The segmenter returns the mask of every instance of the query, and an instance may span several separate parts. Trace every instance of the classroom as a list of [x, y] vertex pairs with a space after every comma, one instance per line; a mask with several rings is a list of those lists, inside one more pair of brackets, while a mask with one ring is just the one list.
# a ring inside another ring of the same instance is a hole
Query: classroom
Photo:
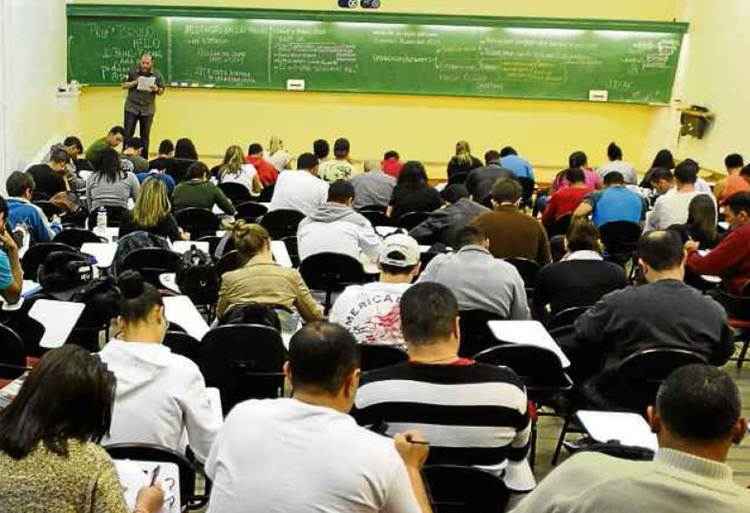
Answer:
[[750, 78], [743, 22], [750, 19], [750, 3], [744, 0], [519, 1], [515, 0], [0, 0], [0, 511], [136, 513], [278, 511], [447, 512], [750, 511], [750, 461], [747, 442], [750, 381], [745, 365], [750, 342], [750, 153], [741, 120], [750, 112], [742, 87]]

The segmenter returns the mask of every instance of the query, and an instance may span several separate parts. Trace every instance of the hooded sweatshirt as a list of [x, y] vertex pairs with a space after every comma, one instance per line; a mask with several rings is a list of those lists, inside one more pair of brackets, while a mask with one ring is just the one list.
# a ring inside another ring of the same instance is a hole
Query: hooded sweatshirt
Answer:
[[223, 422], [220, 414], [215, 413], [206, 390], [204, 379], [195, 363], [182, 356], [173, 354], [168, 347], [153, 343], [124, 342], [114, 338], [98, 353], [101, 359], [115, 375], [117, 382], [116, 395], [109, 438], [104, 439], [102, 444], [125, 443], [152, 443], [162, 445], [184, 453], [183, 434], [186, 429], [190, 447], [200, 461], [206, 461], [211, 445]]
[[381, 239], [367, 219], [349, 207], [340, 203], [328, 202], [321, 206], [309, 216], [302, 220], [297, 229], [298, 247], [300, 261], [312, 255], [324, 252], [330, 252], [349, 255], [359, 261], [361, 252], [371, 259], [375, 259], [380, 247]]

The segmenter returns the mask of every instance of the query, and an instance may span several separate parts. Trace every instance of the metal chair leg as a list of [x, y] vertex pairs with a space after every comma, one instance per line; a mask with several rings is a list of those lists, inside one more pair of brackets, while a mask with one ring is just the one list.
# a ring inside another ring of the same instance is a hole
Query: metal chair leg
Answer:
[[532, 471], [535, 469], [536, 448], [538, 436], [538, 420], [533, 420], [531, 427], [530, 454], [529, 452], [529, 464]]
[[750, 334], [747, 334], [748, 338], [743, 342], [743, 346], [738, 357], [737, 364], [737, 369], [742, 369], [743, 364], [750, 346]]
[[553, 457], [552, 461], [552, 465], [557, 465], [562, 447], [572, 418], [571, 416], [567, 416], [564, 421], [562, 429], [556, 447]]

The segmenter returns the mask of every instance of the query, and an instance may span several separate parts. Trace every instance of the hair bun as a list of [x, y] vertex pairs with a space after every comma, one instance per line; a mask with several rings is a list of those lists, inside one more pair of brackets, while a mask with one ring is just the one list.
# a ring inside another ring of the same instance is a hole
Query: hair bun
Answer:
[[131, 299], [139, 297], [144, 293], [145, 285], [143, 278], [139, 272], [131, 270], [127, 270], [120, 275], [118, 279], [118, 286], [124, 299]]

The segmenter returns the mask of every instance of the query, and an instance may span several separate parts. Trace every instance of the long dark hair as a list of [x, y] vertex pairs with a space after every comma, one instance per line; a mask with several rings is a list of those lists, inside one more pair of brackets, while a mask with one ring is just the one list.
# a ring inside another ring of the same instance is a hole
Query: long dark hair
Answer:
[[186, 138], [182, 138], [176, 141], [174, 157], [181, 159], [198, 160], [198, 155], [195, 147], [193, 143], [190, 139]]
[[125, 177], [125, 173], [123, 172], [120, 157], [116, 150], [108, 148], [101, 152], [98, 164], [99, 181], [103, 178], [108, 182], [113, 183], [117, 182]]
[[716, 207], [713, 200], [709, 195], [701, 194], [694, 197], [689, 204], [689, 212], [687, 224], [691, 232], [697, 235], [705, 241], [716, 241], [718, 236], [717, 231], [717, 218]]
[[658, 151], [650, 168], [662, 168], [670, 170], [674, 169], [676, 167], [673, 155], [669, 149], [663, 149]]
[[409, 190], [419, 190], [427, 187], [427, 176], [426, 171], [422, 163], [417, 161], [408, 161], [403, 167], [397, 181], [397, 185], [401, 188]]
[[116, 385], [115, 376], [98, 357], [76, 345], [66, 345], [45, 354], [38, 365], [31, 371], [14, 401], [0, 413], [0, 450], [17, 460], [26, 457], [41, 441], [48, 450], [65, 457], [68, 452], [68, 440], [73, 439], [81, 441], [98, 443], [109, 432]]
[[129, 270], [122, 273], [118, 278], [118, 286], [121, 293], [120, 312], [120, 316], [122, 320], [128, 323], [136, 323], [145, 320], [155, 306], [163, 306], [163, 300], [157, 289], [151, 284], [145, 281], [142, 276], [138, 271]]

